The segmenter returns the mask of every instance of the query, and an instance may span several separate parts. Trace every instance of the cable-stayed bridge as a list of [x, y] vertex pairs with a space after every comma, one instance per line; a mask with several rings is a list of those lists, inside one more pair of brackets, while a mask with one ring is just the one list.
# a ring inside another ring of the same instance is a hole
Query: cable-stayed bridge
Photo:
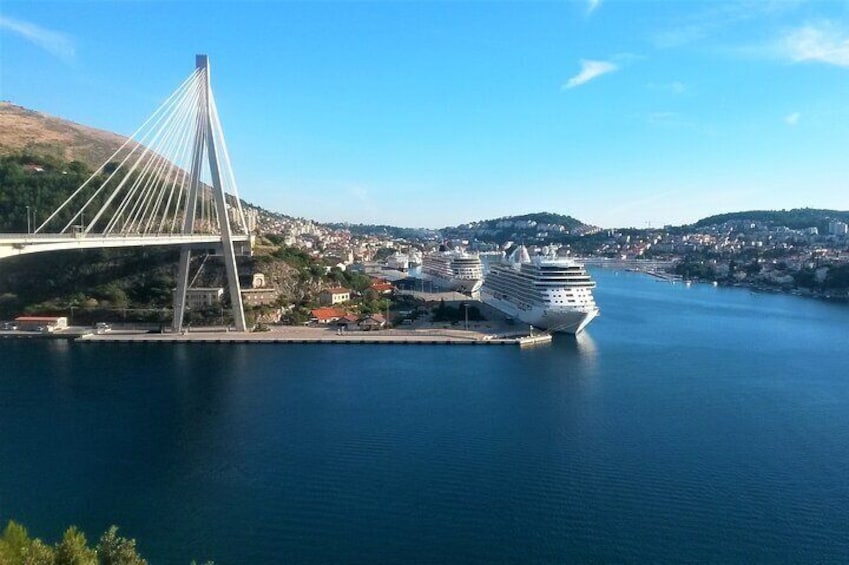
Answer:
[[182, 330], [192, 250], [213, 248], [223, 256], [236, 330], [245, 331], [246, 325], [236, 263], [236, 253], [250, 253], [250, 238], [211, 86], [209, 61], [205, 55], [197, 55], [195, 69], [150, 117], [79, 187], [35, 229], [25, 234], [0, 234], [0, 259], [16, 255], [60, 250], [152, 246], [180, 246], [172, 329]]

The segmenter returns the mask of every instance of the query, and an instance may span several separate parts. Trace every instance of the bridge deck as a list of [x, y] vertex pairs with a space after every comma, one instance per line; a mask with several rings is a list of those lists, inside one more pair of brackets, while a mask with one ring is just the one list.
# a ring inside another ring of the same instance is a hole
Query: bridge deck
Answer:
[[[221, 245], [221, 236], [217, 234], [169, 235], [116, 235], [56, 234], [0, 234], [0, 258], [23, 254], [76, 249], [109, 248], [153, 246]], [[241, 234], [232, 236], [233, 242], [246, 242], [250, 240], [250, 236]]]

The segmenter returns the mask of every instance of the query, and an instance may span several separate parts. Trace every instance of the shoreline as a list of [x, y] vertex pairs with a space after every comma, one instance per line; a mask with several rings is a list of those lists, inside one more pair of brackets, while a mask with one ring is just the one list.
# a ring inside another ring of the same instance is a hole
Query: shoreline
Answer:
[[[671, 273], [658, 273], [635, 269], [625, 269], [625, 271], [649, 276], [659, 282], [666, 282], [672, 284], [689, 284], [710, 285], [725, 288], [731, 288], [749, 290], [750, 292], [792, 296], [797, 297], [814, 299], [827, 302], [844, 303], [849, 303], [849, 292], [844, 294], [826, 290], [812, 289], [801, 287], [795, 287], [772, 286], [755, 281], [751, 282], [743, 281], [730, 281], [722, 279], [712, 280], [696, 278], [686, 279], [679, 275]], [[617, 270], [606, 266], [600, 266], [610, 270]]]

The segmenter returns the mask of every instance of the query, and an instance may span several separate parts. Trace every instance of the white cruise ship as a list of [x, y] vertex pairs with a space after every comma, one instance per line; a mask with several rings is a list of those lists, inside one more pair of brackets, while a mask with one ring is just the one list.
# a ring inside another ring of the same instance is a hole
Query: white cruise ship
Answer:
[[386, 265], [388, 269], [397, 270], [403, 272], [407, 271], [409, 267], [409, 260], [408, 255], [397, 252], [386, 258]]
[[422, 264], [423, 257], [422, 252], [417, 249], [411, 248], [408, 253], [408, 260], [409, 266], [418, 266]]
[[570, 259], [553, 256], [541, 256], [529, 257], [526, 247], [520, 246], [507, 261], [492, 265], [481, 289], [481, 300], [510, 316], [538, 328], [551, 331], [578, 334], [599, 314], [592, 293], [595, 283], [582, 265]]
[[434, 282], [436, 286], [449, 290], [467, 293], [475, 293], [480, 289], [482, 281], [482, 267], [480, 259], [477, 255], [467, 253], [460, 251], [446, 251], [444, 252], [434, 252], [423, 255], [422, 266], [422, 274]]

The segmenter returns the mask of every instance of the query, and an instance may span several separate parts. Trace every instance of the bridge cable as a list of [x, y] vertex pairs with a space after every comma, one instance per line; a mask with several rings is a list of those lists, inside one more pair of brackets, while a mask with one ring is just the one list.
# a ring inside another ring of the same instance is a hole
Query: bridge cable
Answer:
[[[175, 106], [168, 114], [166, 119], [161, 123], [142, 153], [133, 164], [118, 185], [109, 196], [97, 214], [96, 219], [100, 218], [130, 179], [143, 161], [144, 163], [141, 171], [132, 184], [129, 190], [125, 193], [121, 208], [121, 213], [117, 216], [120, 218], [126, 209], [126, 205], [133, 202], [129, 216], [133, 216], [139, 204], [139, 200], [136, 194], [142, 182], [147, 180], [147, 175], [159, 156], [153, 149], [158, 149], [163, 132], [169, 132], [179, 108], [186, 104], [186, 100], [192, 92], [188, 87]], [[130, 228], [134, 222], [128, 218], [124, 220], [122, 233], [127, 234], [131, 232]], [[86, 232], [87, 234], [95, 224], [94, 220]], [[154, 157], [143, 160], [153, 152]]]
[[101, 165], [97, 168], [85, 182], [78, 188], [51, 214], [35, 229], [34, 233], [37, 234], [55, 218], [79, 193], [85, 189], [87, 185], [103, 171], [107, 165], [131, 143], [136, 143], [135, 138], [157, 115], [161, 109], [170, 103], [171, 99], [178, 95], [183, 89], [185, 85], [192, 81], [198, 73], [196, 69], [163, 103], [128, 139]]

